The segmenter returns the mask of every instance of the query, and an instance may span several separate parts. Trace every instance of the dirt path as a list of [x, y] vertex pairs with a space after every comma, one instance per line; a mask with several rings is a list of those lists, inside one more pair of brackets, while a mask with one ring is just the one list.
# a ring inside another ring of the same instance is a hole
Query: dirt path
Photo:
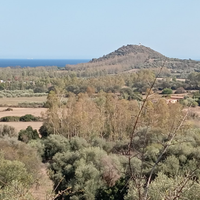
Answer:
[[53, 190], [53, 183], [49, 178], [47, 174], [47, 170], [45, 164], [43, 164], [41, 168], [40, 175], [38, 176], [40, 176], [39, 180], [35, 183], [31, 189], [31, 192], [35, 199], [38, 200], [50, 200], [50, 196], [49, 195]]

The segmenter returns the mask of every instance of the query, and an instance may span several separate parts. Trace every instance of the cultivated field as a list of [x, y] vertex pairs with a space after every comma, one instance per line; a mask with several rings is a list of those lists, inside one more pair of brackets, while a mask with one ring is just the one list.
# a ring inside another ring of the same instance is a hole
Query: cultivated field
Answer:
[[[31, 114], [35, 116], [42, 116], [41, 114], [45, 112], [46, 112], [47, 109], [45, 108], [13, 108], [12, 107], [13, 111], [3, 111], [8, 108], [6, 107], [0, 107], [0, 119], [1, 117], [10, 116], [23, 116], [27, 114]], [[21, 129], [25, 129], [29, 126], [32, 126], [33, 130], [34, 129], [40, 130], [39, 129], [42, 125], [43, 122], [0, 122], [0, 126], [1, 125], [5, 124], [13, 127], [16, 128], [17, 131], [20, 131]]]
[[27, 114], [31, 114], [37, 117], [41, 117], [41, 113], [47, 112], [45, 111], [48, 109], [44, 108], [21, 108], [17, 107], [19, 108], [15, 107], [11, 109], [13, 109], [13, 111], [3, 111], [7, 109], [7, 107], [0, 107], [0, 119], [1, 117], [10, 116], [22, 116]]
[[46, 96], [43, 96], [39, 97], [23, 97], [9, 98], [3, 97], [5, 98], [0, 98], [0, 105], [15, 106], [19, 105], [17, 104], [19, 103], [23, 103], [25, 102], [30, 103], [34, 102], [37, 103], [41, 103], [46, 102], [47, 98]]
[[14, 127], [17, 131], [18, 133], [21, 129], [25, 130], [28, 126], [30, 126], [34, 129], [39, 130], [40, 127], [42, 126], [43, 122], [0, 122], [0, 125], [6, 125]]

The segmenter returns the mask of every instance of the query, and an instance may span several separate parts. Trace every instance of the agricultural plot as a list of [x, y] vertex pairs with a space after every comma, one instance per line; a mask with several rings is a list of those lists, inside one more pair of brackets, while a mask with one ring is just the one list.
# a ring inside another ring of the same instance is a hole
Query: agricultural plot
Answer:
[[[6, 107], [0, 107], [0, 119], [1, 117], [10, 116], [23, 116], [27, 114], [30, 114], [36, 117], [41, 117], [42, 115], [42, 113], [46, 112], [46, 108], [11, 108], [14, 110], [10, 111], [4, 111], [8, 108]], [[42, 125], [43, 122], [0, 122], [0, 125], [8, 125], [14, 127], [18, 132], [22, 129], [26, 129], [28, 126], [32, 126], [33, 130], [34, 129], [40, 130], [39, 129]]]
[[46, 112], [47, 109], [45, 108], [14, 108], [16, 107], [12, 108], [12, 111], [4, 111], [8, 108], [6, 107], [0, 107], [0, 119], [1, 117], [10, 116], [22, 116], [28, 114], [30, 114], [36, 117], [40, 117], [42, 116], [41, 114], [45, 112]]
[[17, 106], [22, 103], [42, 103], [46, 102], [47, 98], [46, 96], [41, 96], [39, 97], [22, 97], [8, 98], [6, 97], [0, 98], [0, 105], [11, 106]]
[[39, 130], [40, 127], [42, 126], [43, 122], [0, 122], [0, 125], [6, 125], [14, 127], [17, 131], [18, 132], [23, 129], [24, 130], [29, 126], [30, 126], [34, 129]]

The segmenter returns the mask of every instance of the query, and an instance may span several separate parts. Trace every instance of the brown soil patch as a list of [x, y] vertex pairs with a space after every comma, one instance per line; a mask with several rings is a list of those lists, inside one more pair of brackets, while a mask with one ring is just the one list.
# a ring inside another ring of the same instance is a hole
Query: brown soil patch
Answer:
[[41, 116], [42, 111], [44, 113], [45, 113], [47, 109], [45, 108], [13, 108], [12, 107], [13, 111], [3, 111], [7, 109], [7, 107], [0, 107], [0, 119], [1, 117], [10, 116], [22, 116], [27, 114], [31, 114], [35, 116], [39, 116], [37, 117]]
[[41, 103], [46, 102], [47, 98], [46, 96], [41, 96], [43, 97], [23, 97], [9, 98], [3, 97], [5, 98], [0, 98], [0, 105], [16, 106], [19, 104], [17, 103], [32, 102]]
[[30, 126], [34, 129], [39, 130], [43, 123], [44, 122], [0, 122], [0, 125], [6, 125], [14, 127], [17, 131], [18, 132], [23, 129], [24, 130], [29, 126]]

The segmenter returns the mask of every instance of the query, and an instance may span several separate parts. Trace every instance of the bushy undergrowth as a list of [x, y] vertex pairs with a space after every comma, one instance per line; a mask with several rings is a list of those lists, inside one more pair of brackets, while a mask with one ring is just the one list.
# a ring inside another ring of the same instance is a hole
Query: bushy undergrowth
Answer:
[[[49, 163], [50, 177], [53, 181], [57, 193], [64, 191], [68, 188], [67, 192], [60, 195], [58, 199], [92, 199], [101, 200], [105, 199], [116, 200], [121, 199], [129, 200], [136, 199], [141, 200], [138, 196], [138, 190], [144, 191], [144, 185], [139, 189], [135, 181], [139, 181], [141, 185], [144, 184], [149, 175], [153, 165], [159, 156], [162, 149], [162, 145], [167, 139], [167, 135], [161, 133], [162, 129], [149, 129], [143, 128], [136, 133], [132, 144], [137, 154], [131, 158], [130, 163], [127, 154], [129, 140], [109, 141], [105, 139], [96, 137], [87, 141], [83, 138], [77, 137], [73, 137], [69, 139], [60, 135], [50, 135], [44, 138], [34, 144], [38, 149], [44, 161]], [[190, 191], [194, 191], [199, 187], [196, 181], [200, 176], [200, 172], [198, 168], [199, 164], [199, 155], [200, 133], [198, 129], [183, 129], [174, 139], [174, 143], [166, 151], [163, 155], [158, 166], [156, 167], [152, 177], [152, 183], [149, 188], [148, 198], [153, 199], [160, 199], [167, 197], [176, 193], [179, 187], [183, 186], [183, 200], [186, 196], [189, 200], [200, 200]], [[189, 179], [186, 185], [181, 185], [187, 178], [185, 174], [195, 170], [194, 179]], [[164, 185], [158, 185], [161, 181], [161, 177], [165, 177], [162, 181]], [[155, 192], [158, 187], [160, 188], [158, 192]], [[146, 141], [144, 144], [144, 136]]]
[[27, 130], [20, 130], [19, 134], [18, 135], [18, 140], [22, 141], [26, 143], [27, 143], [31, 140], [34, 140], [39, 138], [39, 134], [38, 134], [37, 130], [33, 130], [31, 126], [29, 126], [25, 129]]
[[5, 125], [0, 125], [0, 138], [7, 136], [8, 137], [12, 137], [17, 136], [17, 132], [15, 128], [11, 126]]

